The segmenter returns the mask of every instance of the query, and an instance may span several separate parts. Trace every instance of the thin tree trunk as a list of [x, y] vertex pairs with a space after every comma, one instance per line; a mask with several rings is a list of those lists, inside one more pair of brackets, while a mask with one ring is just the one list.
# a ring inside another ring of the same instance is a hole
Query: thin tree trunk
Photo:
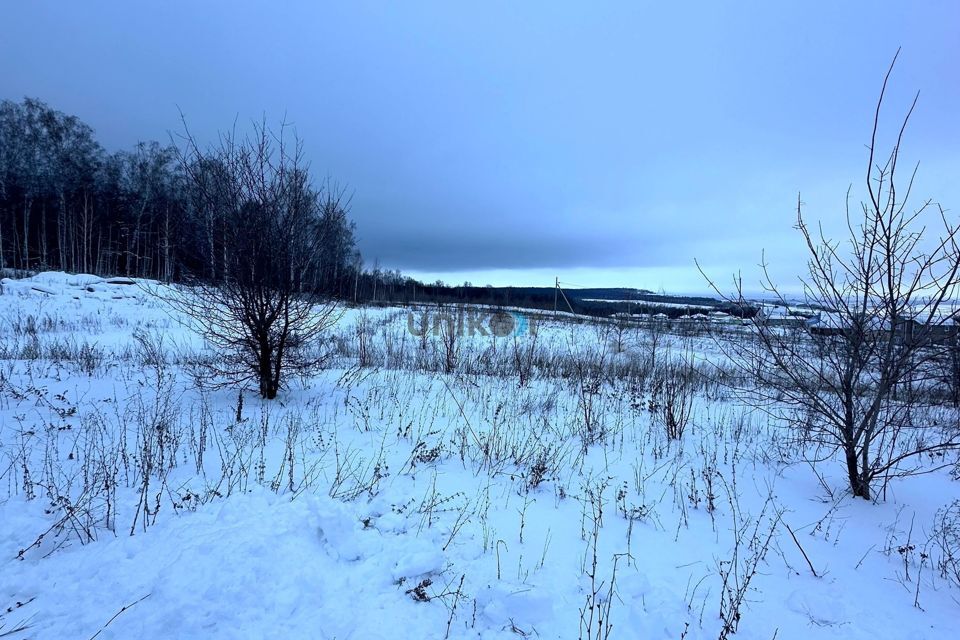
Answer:
[[29, 269], [30, 260], [29, 257], [29, 228], [30, 214], [32, 203], [29, 198], [24, 198], [23, 228], [24, 232], [22, 242], [22, 268]]
[[44, 199], [41, 212], [40, 226], [41, 226], [40, 234], [41, 268], [45, 270], [48, 268], [47, 237], [47, 206], [46, 199]]

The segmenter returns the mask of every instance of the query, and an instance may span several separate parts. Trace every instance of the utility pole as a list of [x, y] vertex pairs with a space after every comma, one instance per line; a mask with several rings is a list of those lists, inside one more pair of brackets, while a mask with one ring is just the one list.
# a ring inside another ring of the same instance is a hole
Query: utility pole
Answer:
[[559, 286], [559, 279], [556, 277], [555, 284], [554, 314], [557, 312], [558, 293], [561, 297], [562, 296], [571, 314], [576, 315], [571, 304], [569, 300], [565, 294]]

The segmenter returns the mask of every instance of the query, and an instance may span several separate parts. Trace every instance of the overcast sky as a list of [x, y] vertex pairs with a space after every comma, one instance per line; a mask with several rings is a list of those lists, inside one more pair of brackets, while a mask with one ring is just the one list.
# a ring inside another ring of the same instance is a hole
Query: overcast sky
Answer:
[[575, 285], [631, 286], [680, 292], [705, 289], [693, 258], [722, 280], [741, 268], [750, 282], [764, 250], [779, 280], [789, 283], [804, 264], [793, 222], [798, 191], [810, 216], [836, 228], [849, 184], [860, 194], [873, 110], [884, 72], [898, 46], [903, 46], [883, 120], [894, 129], [916, 90], [921, 97], [903, 149], [904, 159], [921, 163], [916, 191], [960, 212], [960, 2], [835, 2], [570, 2], [521, 0], [470, 2], [225, 2], [70, 2], [4, 2], [0, 43], [0, 98], [36, 97], [93, 125], [101, 142], [113, 151], [147, 139], [168, 140], [182, 109], [193, 131], [204, 135], [265, 116], [293, 122], [319, 178], [328, 175], [355, 191], [352, 211], [365, 261], [434, 281], [552, 285], [554, 276]]

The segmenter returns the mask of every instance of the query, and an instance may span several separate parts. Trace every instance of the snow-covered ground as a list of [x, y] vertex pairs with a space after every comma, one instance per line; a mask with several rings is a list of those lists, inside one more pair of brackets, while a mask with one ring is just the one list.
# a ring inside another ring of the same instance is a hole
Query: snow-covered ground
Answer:
[[[332, 354], [329, 368], [310, 379], [292, 380], [276, 402], [261, 401], [251, 391], [198, 389], [187, 365], [205, 348], [197, 336], [142, 285], [48, 272], [27, 280], [4, 281], [0, 305], [0, 638], [513, 638], [716, 639], [727, 622], [740, 638], [953, 638], [960, 609], [960, 587], [945, 576], [943, 510], [960, 497], [954, 468], [893, 482], [876, 505], [848, 497], [838, 463], [808, 464], [789, 427], [742, 404], [718, 380], [719, 351], [710, 339], [673, 336], [645, 329], [540, 320], [536, 334], [465, 336], [450, 361], [439, 338], [411, 334], [421, 311], [400, 309], [345, 310], [327, 345]], [[656, 370], [681, 358], [690, 358], [697, 373], [690, 422], [679, 440], [668, 440], [654, 391]]]

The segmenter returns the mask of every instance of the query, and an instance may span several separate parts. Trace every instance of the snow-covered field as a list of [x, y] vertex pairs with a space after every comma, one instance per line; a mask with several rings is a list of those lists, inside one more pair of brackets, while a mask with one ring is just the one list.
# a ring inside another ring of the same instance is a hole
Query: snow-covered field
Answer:
[[[329, 339], [330, 366], [315, 378], [291, 380], [277, 401], [262, 401], [252, 391], [198, 389], [189, 366], [205, 345], [139, 284], [109, 283], [95, 277], [51, 273], [5, 283], [0, 302], [0, 638], [514, 638], [715, 639], [736, 626], [735, 638], [953, 638], [960, 618], [960, 575], [950, 575], [949, 541], [960, 544], [960, 513], [945, 511], [960, 495], [955, 468], [893, 482], [876, 505], [848, 497], [840, 465], [830, 460], [811, 466], [790, 427], [742, 404], [720, 381], [724, 362], [710, 337], [695, 338], [571, 322], [540, 321], [535, 336], [466, 335], [451, 355], [437, 337], [413, 335], [407, 309], [346, 310]], [[681, 360], [692, 368], [690, 420], [679, 439], [668, 439], [657, 389], [658, 371]]]

